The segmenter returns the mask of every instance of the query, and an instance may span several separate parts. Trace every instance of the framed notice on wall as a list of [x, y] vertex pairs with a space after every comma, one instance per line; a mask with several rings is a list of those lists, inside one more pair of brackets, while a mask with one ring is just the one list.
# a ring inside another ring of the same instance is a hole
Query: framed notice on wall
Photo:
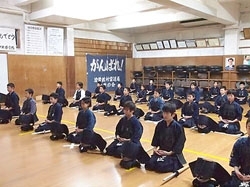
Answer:
[[44, 28], [43, 26], [31, 25], [25, 25], [25, 54], [28, 54], [41, 55], [45, 54], [44, 50], [45, 42], [44, 44], [45, 39], [44, 34]]
[[59, 28], [49, 27], [47, 29], [47, 54], [50, 55], [63, 55], [64, 45], [63, 46], [64, 38], [64, 32], [63, 28]]

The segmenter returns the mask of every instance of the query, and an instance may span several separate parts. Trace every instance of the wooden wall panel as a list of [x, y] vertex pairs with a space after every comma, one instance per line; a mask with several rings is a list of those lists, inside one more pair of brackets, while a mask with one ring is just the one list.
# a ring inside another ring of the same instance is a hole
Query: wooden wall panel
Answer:
[[131, 43], [119, 42], [108, 41], [96, 40], [79, 38], [75, 38], [74, 42], [75, 50], [75, 56], [85, 56], [87, 53], [92, 54], [100, 54], [119, 55], [124, 55], [128, 58], [132, 58], [132, 45]]
[[75, 81], [78, 82], [78, 81], [83, 82], [83, 87], [86, 91], [87, 87], [87, 71], [86, 56], [78, 56], [76, 57], [75, 58]]
[[75, 91], [75, 81], [76, 83], [75, 76], [75, 57], [71, 56], [65, 57], [66, 59], [66, 82], [67, 96], [71, 96], [72, 97]]
[[[49, 94], [55, 91], [56, 87], [56, 82], [61, 80], [65, 86], [66, 84], [66, 68], [65, 64], [66, 62], [66, 58], [61, 56], [39, 56], [17, 55], [8, 55], [8, 64], [9, 82], [15, 83], [16, 87], [16, 91], [22, 99], [24, 95], [24, 90], [27, 88], [33, 88], [35, 93], [34, 95]], [[67, 88], [65, 92], [67, 93]]]

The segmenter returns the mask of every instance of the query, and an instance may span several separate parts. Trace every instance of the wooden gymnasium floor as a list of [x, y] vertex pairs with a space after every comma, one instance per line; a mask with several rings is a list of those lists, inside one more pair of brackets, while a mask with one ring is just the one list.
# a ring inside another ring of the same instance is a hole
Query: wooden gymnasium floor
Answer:
[[[107, 156], [100, 155], [98, 152], [94, 153], [84, 153], [80, 154], [77, 147], [71, 149], [62, 145], [69, 145], [65, 140], [53, 141], [49, 139], [50, 134], [34, 135], [30, 132], [25, 133], [20, 131], [20, 127], [14, 125], [14, 120], [9, 124], [0, 126], [0, 144], [1, 148], [0, 161], [0, 187], [27, 187], [31, 186], [48, 187], [108, 187], [112, 186], [117, 187], [154, 187], [162, 185], [162, 179], [171, 173], [160, 174], [143, 169], [135, 168], [129, 170], [121, 169], [119, 165], [119, 159]], [[187, 138], [184, 150], [184, 155], [188, 163], [199, 157], [204, 157], [218, 162], [231, 172], [232, 168], [228, 166], [229, 157], [233, 144], [236, 140], [236, 136], [214, 133], [205, 134], [200, 134], [193, 130], [189, 129], [185, 129], [186, 138]], [[95, 113], [97, 120], [95, 131], [100, 134], [105, 138], [114, 134], [116, 124], [120, 118], [119, 116], [104, 117], [102, 113]], [[193, 178], [189, 169], [163, 186], [170, 187], [187, 187], [191, 186]], [[144, 129], [143, 136], [141, 141], [145, 149], [149, 149], [155, 126], [153, 122], [146, 122], [141, 118]], [[74, 130], [78, 110], [70, 108], [63, 108], [63, 118], [62, 122], [68, 125], [70, 132]], [[38, 111], [38, 115], [41, 123], [45, 118], [49, 104], [45, 105], [38, 101], [37, 103]], [[246, 118], [243, 117], [241, 124], [242, 129], [245, 133], [245, 126]], [[145, 105], [136, 105], [147, 112], [147, 106]], [[218, 117], [214, 114], [209, 114], [217, 121]], [[249, 107], [245, 104], [244, 109], [244, 115]], [[180, 109], [176, 112], [180, 117]], [[118, 102], [111, 102], [118, 105]], [[109, 139], [108, 143], [112, 142]]]

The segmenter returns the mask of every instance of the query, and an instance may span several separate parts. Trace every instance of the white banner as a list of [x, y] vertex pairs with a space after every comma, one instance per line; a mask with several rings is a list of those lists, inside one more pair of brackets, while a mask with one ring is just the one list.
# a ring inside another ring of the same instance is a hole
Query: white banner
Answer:
[[63, 51], [64, 51], [63, 47], [64, 39], [64, 30], [61, 28], [48, 27], [47, 30], [47, 54], [50, 55], [63, 55]]
[[29, 25], [25, 25], [25, 54], [29, 54], [40, 55], [46, 54], [44, 52], [45, 41], [43, 40], [45, 39], [44, 34], [44, 28], [43, 26]]
[[0, 51], [16, 51], [16, 40], [15, 29], [7, 28], [0, 28]]

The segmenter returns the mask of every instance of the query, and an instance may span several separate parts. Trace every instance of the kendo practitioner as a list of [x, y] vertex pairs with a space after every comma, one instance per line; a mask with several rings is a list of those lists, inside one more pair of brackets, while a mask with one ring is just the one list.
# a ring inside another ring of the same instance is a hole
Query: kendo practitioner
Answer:
[[120, 81], [117, 85], [117, 87], [115, 91], [115, 94], [113, 100], [115, 101], [120, 100], [123, 95], [123, 90], [124, 90], [123, 86], [121, 82]]
[[176, 108], [175, 104], [171, 103], [165, 103], [162, 110], [163, 112], [163, 120], [158, 123], [155, 130], [151, 144], [154, 148], [153, 154], [148, 162], [146, 163], [145, 168], [149, 170], [155, 171], [160, 173], [169, 172], [174, 172], [183, 167], [186, 162], [184, 158], [182, 153], [186, 139], [183, 127], [177, 122], [173, 119], [175, 115]]
[[217, 129], [221, 132], [224, 132], [230, 134], [237, 134], [241, 133], [240, 128], [240, 124], [239, 122], [241, 121], [242, 117], [243, 108], [236, 102], [234, 101], [236, 92], [232, 90], [227, 91], [227, 95], [228, 101], [227, 101], [220, 107], [219, 116], [220, 121], [219, 122], [219, 129]]
[[100, 88], [100, 93], [97, 97], [96, 102], [97, 102], [95, 106], [94, 105], [92, 110], [105, 110], [107, 107], [108, 102], [111, 98], [111, 96], [105, 92], [106, 87], [105, 85], [101, 85]]
[[239, 86], [240, 88], [236, 90], [236, 97], [235, 101], [241, 105], [246, 104], [248, 99], [248, 92], [245, 87], [245, 82], [240, 82]]
[[100, 86], [103, 84], [99, 81], [98, 80], [95, 90], [94, 94], [92, 98], [92, 99], [96, 99], [97, 97], [100, 93]]
[[[68, 106], [68, 102], [65, 96], [65, 91], [62, 86], [62, 82], [60, 81], [59, 80], [56, 84], [56, 88], [55, 93], [59, 94], [58, 95], [58, 103], [59, 103], [64, 107]], [[46, 104], [50, 103], [50, 96], [48, 95], [43, 94], [42, 96], [42, 100], [44, 104]]]
[[199, 134], [200, 133], [209, 133], [211, 131], [218, 131], [218, 125], [213, 119], [208, 116], [204, 115], [199, 115], [198, 118], [197, 126]]
[[130, 88], [130, 93], [137, 93], [139, 86], [136, 82], [137, 81], [133, 78], [132, 80], [129, 88]]
[[188, 89], [186, 94], [188, 94], [185, 96], [189, 96], [187, 95], [191, 92], [195, 93], [194, 94], [194, 102], [196, 102], [198, 104], [200, 100], [200, 92], [198, 87], [196, 83], [197, 82], [191, 82], [190, 84], [190, 88]]
[[176, 99], [174, 99], [174, 92], [172, 86], [171, 88], [172, 83], [169, 81], [165, 81], [165, 87], [166, 88], [162, 89], [162, 91], [161, 95], [165, 102], [172, 102], [176, 104], [176, 109], [180, 109], [183, 105], [183, 104], [180, 100]]
[[55, 93], [59, 94], [58, 95], [58, 103], [62, 104], [62, 107], [64, 107], [68, 106], [68, 102], [65, 96], [65, 91], [62, 87], [62, 82], [60, 81], [57, 82], [57, 87]]
[[35, 129], [35, 132], [39, 132], [44, 131], [51, 130], [52, 126], [53, 125], [60, 124], [61, 122], [62, 117], [63, 113], [61, 104], [58, 103], [58, 94], [56, 93], [51, 93], [50, 96], [50, 100], [51, 104], [48, 110], [48, 112], [46, 120]]
[[93, 112], [89, 109], [91, 106], [91, 98], [89, 97], [84, 97], [80, 102], [82, 110], [79, 111], [77, 118], [75, 131], [69, 134], [67, 138], [67, 141], [78, 144], [80, 143], [79, 148], [80, 153], [89, 151], [90, 150], [96, 149], [96, 145], [102, 153], [105, 148], [107, 143], [106, 142], [100, 135], [94, 132], [94, 127], [96, 123], [96, 118]]
[[14, 116], [19, 116], [20, 114], [19, 97], [14, 90], [15, 90], [15, 86], [14, 83], [9, 83], [7, 84], [7, 88], [8, 94], [6, 96], [5, 104], [3, 108], [0, 109], [0, 123], [4, 124], [5, 123], [9, 123], [11, 120], [13, 115]]
[[193, 177], [195, 177], [195, 178], [192, 183], [193, 185], [193, 187], [216, 187], [223, 186], [226, 182], [230, 180], [230, 176], [229, 174], [219, 163], [212, 161], [207, 160], [203, 158], [197, 158], [197, 160], [190, 163], [189, 164]]
[[216, 98], [213, 106], [210, 102], [207, 102], [207, 101], [202, 104], [201, 105], [201, 113], [206, 113], [204, 114], [211, 113], [217, 113], [218, 115], [221, 106], [223, 106], [221, 105], [227, 101], [227, 96], [226, 91], [227, 91], [225, 86], [222, 86], [220, 89], [220, 93]]
[[108, 116], [117, 114], [118, 115], [122, 115], [124, 114], [123, 109], [125, 102], [130, 101], [132, 101], [132, 99], [130, 95], [129, 96], [130, 91], [129, 87], [125, 87], [123, 91], [123, 96], [121, 97], [118, 109], [117, 110], [115, 105], [109, 105], [107, 108], [106, 113], [105, 111], [104, 116]]
[[115, 135], [115, 139], [106, 149], [106, 154], [112, 156], [123, 159], [120, 162], [120, 166], [123, 168], [128, 169], [132, 167], [139, 167], [141, 162], [142, 163], [146, 163], [149, 159], [148, 155], [143, 148], [140, 142], [141, 137], [143, 132], [143, 127], [140, 122], [133, 114], [135, 110], [135, 104], [131, 101], [127, 101], [124, 105], [124, 109], [123, 109], [125, 116], [120, 119], [116, 127]]
[[21, 108], [21, 113], [19, 117], [15, 122], [16, 125], [22, 125], [21, 128], [21, 130], [26, 131], [33, 130], [33, 127], [34, 123], [38, 121], [38, 118], [36, 114], [37, 111], [36, 102], [33, 98], [34, 90], [30, 88], [29, 88], [25, 90], [25, 95], [26, 99], [23, 103], [22, 110]]
[[214, 80], [213, 87], [212, 86], [209, 90], [209, 100], [211, 101], [215, 101], [217, 97], [220, 93], [220, 88], [218, 87], [218, 83], [219, 82], [215, 81]]
[[164, 104], [164, 100], [160, 97], [160, 94], [161, 90], [159, 89], [155, 89], [153, 98], [149, 101], [149, 112], [147, 112], [144, 118], [144, 120], [156, 121], [160, 121], [161, 120], [163, 116], [162, 115], [162, 108]]
[[234, 170], [231, 175], [231, 180], [225, 185], [222, 187], [245, 187], [250, 186], [250, 138], [250, 119], [249, 117], [246, 123], [246, 128], [248, 136], [249, 137], [243, 137], [237, 140], [234, 145], [230, 156], [230, 161], [229, 165], [234, 168]]
[[195, 93], [193, 92], [189, 92], [187, 95], [187, 102], [185, 102], [181, 110], [181, 119], [179, 121], [180, 124], [184, 126], [182, 127], [187, 127], [189, 128], [197, 125], [198, 120], [199, 112], [198, 104], [194, 101], [195, 95]]
[[154, 84], [154, 80], [152, 79], [150, 79], [149, 83], [146, 89], [147, 93], [147, 95], [152, 96], [154, 93], [155, 88], [156, 88]]
[[143, 103], [147, 102], [147, 98], [146, 100], [147, 95], [147, 91], [145, 90], [145, 86], [143, 85], [141, 85], [141, 88], [137, 95], [137, 99], [136, 99], [135, 103]]
[[80, 101], [83, 100], [81, 99], [85, 97], [85, 91], [83, 89], [83, 83], [81, 82], [77, 82], [76, 85], [76, 90], [73, 97], [73, 102], [68, 106], [71, 107], [79, 107], [80, 109]]

